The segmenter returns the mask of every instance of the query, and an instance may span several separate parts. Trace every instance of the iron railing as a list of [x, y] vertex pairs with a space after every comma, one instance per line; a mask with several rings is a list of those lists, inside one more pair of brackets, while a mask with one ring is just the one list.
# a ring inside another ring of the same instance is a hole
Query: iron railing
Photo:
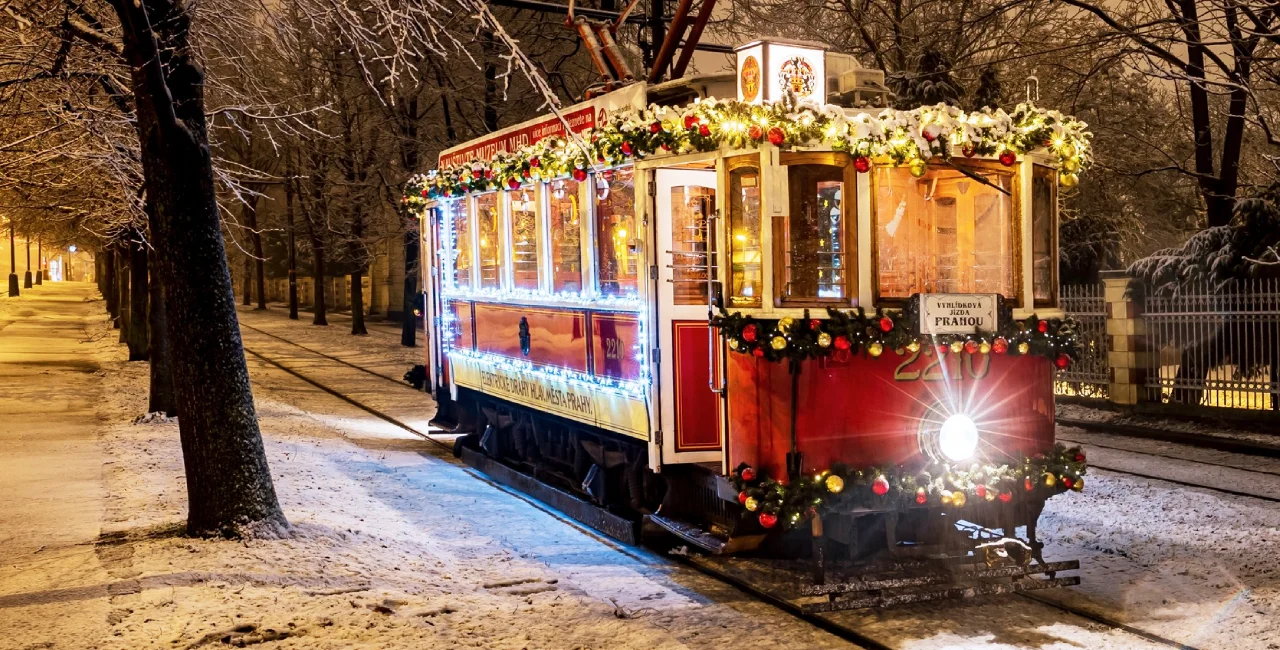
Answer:
[[1195, 285], [1182, 289], [1175, 296], [1149, 296], [1145, 298], [1143, 315], [1149, 364], [1146, 384], [1162, 402], [1214, 407], [1254, 409], [1280, 409], [1280, 292], [1280, 279], [1253, 279], [1222, 287]]
[[1108, 353], [1108, 339], [1106, 329], [1106, 304], [1102, 284], [1080, 284], [1060, 286], [1060, 300], [1062, 308], [1077, 323], [1078, 356], [1067, 370], [1058, 371], [1055, 378], [1055, 393], [1064, 396], [1076, 396], [1103, 399], [1107, 398], [1109, 382]]

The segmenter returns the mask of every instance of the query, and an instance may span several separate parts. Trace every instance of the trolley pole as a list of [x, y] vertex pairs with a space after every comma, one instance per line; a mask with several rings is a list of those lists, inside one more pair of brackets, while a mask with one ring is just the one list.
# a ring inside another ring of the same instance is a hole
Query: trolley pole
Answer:
[[8, 280], [9, 280], [8, 296], [12, 297], [16, 297], [20, 295], [18, 279], [16, 272], [16, 259], [14, 222], [11, 218], [9, 222], [11, 269]]

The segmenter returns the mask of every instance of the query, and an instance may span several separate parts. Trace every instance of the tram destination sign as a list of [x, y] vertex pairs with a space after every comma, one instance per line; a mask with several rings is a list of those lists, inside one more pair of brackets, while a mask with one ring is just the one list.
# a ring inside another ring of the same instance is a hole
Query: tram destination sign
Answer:
[[996, 294], [921, 294], [919, 306], [919, 328], [921, 333], [927, 335], [972, 333], [977, 329], [985, 331], [993, 331], [997, 329], [998, 301]]

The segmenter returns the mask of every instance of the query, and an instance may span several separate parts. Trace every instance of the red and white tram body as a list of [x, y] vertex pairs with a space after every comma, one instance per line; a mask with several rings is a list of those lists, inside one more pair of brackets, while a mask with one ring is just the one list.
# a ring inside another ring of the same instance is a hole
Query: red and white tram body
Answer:
[[[809, 529], [827, 501], [851, 498], [844, 514], [958, 511], [987, 528], [1030, 526], [1029, 541], [1045, 498], [1082, 483], [1083, 456], [1054, 445], [1053, 370], [1072, 353], [1057, 305], [1057, 186], [1071, 184], [1087, 154], [1081, 124], [1041, 111], [965, 113], [942, 105], [923, 113], [824, 106], [827, 76], [865, 77], [846, 61], [804, 46], [764, 42], [740, 48], [735, 102], [706, 99], [734, 95], [735, 78], [706, 78], [628, 87], [441, 153], [439, 176], [425, 178], [408, 200], [422, 208], [430, 378], [442, 405], [442, 418], [471, 433], [468, 446], [517, 470], [618, 512], [650, 515], [690, 540], [717, 552], [758, 543], [769, 527]], [[805, 92], [818, 108], [768, 110]], [[854, 549], [858, 525], [824, 533]], [[887, 544], [910, 536], [895, 514]], [[595, 154], [585, 165], [568, 162], [587, 150]], [[1045, 142], [1018, 147], [1033, 132]]]

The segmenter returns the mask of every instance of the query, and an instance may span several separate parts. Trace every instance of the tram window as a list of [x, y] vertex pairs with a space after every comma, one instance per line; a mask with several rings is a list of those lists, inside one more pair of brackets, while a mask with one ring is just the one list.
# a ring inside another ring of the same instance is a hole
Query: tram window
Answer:
[[[810, 154], [792, 154], [798, 157], [788, 166], [789, 212], [786, 217], [775, 221], [775, 247], [781, 244], [781, 275], [780, 303], [805, 303], [847, 300], [851, 259], [847, 234], [850, 219], [856, 214], [852, 194], [852, 183], [847, 182], [848, 169], [845, 165], [827, 164], [804, 164]], [[836, 160], [847, 163], [847, 156], [839, 155]]]
[[477, 234], [479, 242], [480, 287], [496, 289], [501, 287], [500, 220], [498, 193], [491, 192], [477, 195], [475, 199], [477, 218]]
[[548, 201], [551, 238], [552, 287], [555, 292], [582, 292], [581, 220], [579, 186], [579, 182], [569, 179], [563, 179], [550, 182]]
[[906, 298], [915, 293], [995, 293], [1010, 297], [1015, 295], [1013, 214], [1014, 171], [1008, 169], [970, 163], [966, 167], [973, 177], [954, 169], [931, 166], [923, 177], [913, 177], [906, 167], [877, 167], [874, 174], [875, 194], [876, 253], [880, 296], [886, 298]]
[[707, 304], [709, 235], [707, 216], [715, 205], [715, 189], [701, 185], [673, 186], [670, 192], [671, 222], [671, 241], [673, 297], [675, 304]]
[[612, 296], [635, 295], [638, 290], [638, 277], [643, 255], [642, 234], [637, 229], [634, 200], [634, 170], [630, 167], [602, 171], [594, 176], [596, 211], [596, 245], [600, 294]]
[[1033, 299], [1037, 305], [1054, 305], [1057, 291], [1057, 265], [1055, 257], [1057, 189], [1056, 169], [1035, 164], [1033, 169], [1031, 197], [1032, 203], [1032, 225], [1031, 230]]
[[[759, 169], [754, 164], [750, 166], [733, 167], [729, 173], [729, 187], [731, 283], [729, 301], [732, 307], [761, 307], [763, 287], [761, 227], [761, 181]], [[753, 163], [757, 160], [752, 156]]]
[[451, 260], [453, 270], [451, 279], [455, 288], [471, 288], [471, 230], [467, 210], [467, 202], [464, 198], [445, 203], [443, 211], [447, 234], [442, 243], [447, 260]]
[[527, 186], [521, 189], [508, 192], [511, 214], [511, 235], [513, 278], [513, 286], [518, 289], [535, 290], [539, 289], [538, 256], [538, 206], [535, 186]]

